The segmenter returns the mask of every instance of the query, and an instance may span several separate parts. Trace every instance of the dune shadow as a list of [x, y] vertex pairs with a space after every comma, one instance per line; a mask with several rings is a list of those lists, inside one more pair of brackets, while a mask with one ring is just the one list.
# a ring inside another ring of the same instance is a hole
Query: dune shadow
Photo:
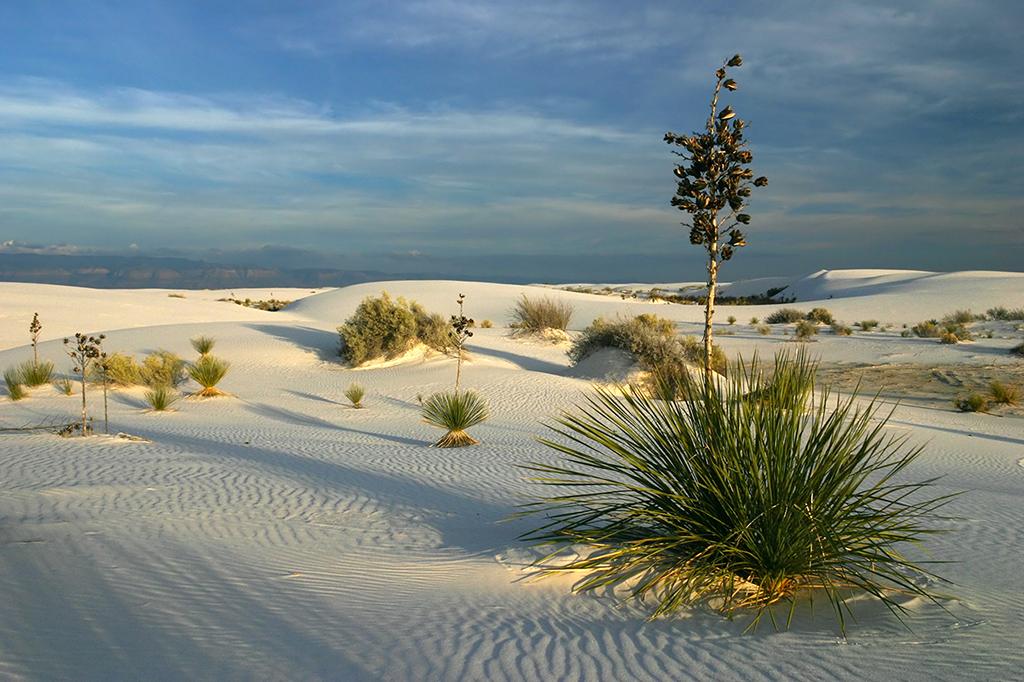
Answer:
[[263, 403], [257, 403], [245, 402], [244, 408], [257, 415], [292, 425], [312, 427], [363, 435], [404, 445], [428, 445], [426, 441], [355, 429], [338, 424], [307, 414]]
[[314, 353], [321, 361], [332, 361], [338, 359], [338, 337], [336, 333], [310, 327], [298, 326], [263, 324], [250, 324], [245, 327], [290, 343], [303, 350]]
[[303, 399], [327, 403], [333, 405], [346, 406], [346, 404], [320, 396], [309, 393], [285, 389], [284, 392]]
[[562, 375], [567, 370], [567, 366], [521, 354], [489, 348], [471, 347], [470, 353], [505, 360], [525, 370], [557, 375]]
[[938, 431], [957, 435], [983, 439], [1006, 443], [1024, 445], [1024, 439], [988, 434], [980, 433], [963, 428], [944, 427], [930, 424], [921, 424], [907, 421], [897, 420], [890, 420], [889, 424], [909, 426], [915, 429]]

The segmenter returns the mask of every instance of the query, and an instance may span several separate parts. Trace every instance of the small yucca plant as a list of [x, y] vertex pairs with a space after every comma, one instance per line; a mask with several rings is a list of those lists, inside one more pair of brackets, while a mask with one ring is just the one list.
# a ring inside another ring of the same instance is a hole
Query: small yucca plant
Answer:
[[153, 411], [165, 411], [177, 403], [180, 398], [180, 394], [176, 391], [166, 385], [158, 385], [146, 391], [144, 398], [146, 402]]
[[[859, 590], [881, 600], [899, 619], [907, 608], [894, 597], [901, 594], [937, 601], [938, 597], [921, 578], [937, 577], [904, 557], [905, 548], [936, 532], [937, 511], [949, 498], [923, 495], [934, 480], [910, 483], [904, 474], [922, 449], [904, 449], [905, 437], [885, 434], [886, 417], [876, 419], [877, 405], [861, 406], [854, 395], [837, 400], [824, 391], [809, 414], [783, 408], [777, 401], [743, 399], [749, 387], [766, 392], [757, 364], [749, 370], [738, 363], [726, 382], [693, 381], [690, 401], [659, 401], [638, 390], [599, 390], [574, 413], [563, 413], [551, 428], [559, 438], [540, 441], [565, 456], [565, 464], [530, 464], [535, 480], [557, 491], [524, 506], [520, 516], [544, 512], [545, 523], [522, 537], [537, 544], [557, 546], [536, 564], [546, 572], [584, 571], [589, 574], [574, 586], [579, 591], [626, 585], [629, 598], [654, 597], [657, 605], [652, 618], [707, 600], [729, 615], [742, 608], [754, 611], [753, 629], [766, 612], [778, 628], [772, 605], [789, 600], [788, 627], [798, 596], [825, 595], [842, 630], [850, 607], [847, 600]], [[570, 560], [548, 563], [565, 551]], [[595, 550], [581, 553], [580, 544]]]
[[54, 379], [53, 384], [59, 391], [68, 396], [72, 395], [73, 389], [73, 381], [70, 376], [65, 375], [64, 377], [59, 377]]
[[989, 386], [989, 396], [992, 402], [999, 404], [1015, 405], [1020, 401], [1021, 397], [1020, 389], [1016, 385], [1005, 384], [998, 380], [992, 380]]
[[49, 383], [53, 380], [55, 369], [54, 363], [47, 361], [30, 360], [21, 364], [18, 370], [20, 374], [22, 383], [27, 387], [32, 388], [44, 385]]
[[201, 335], [190, 339], [190, 343], [196, 352], [203, 356], [209, 355], [216, 344], [216, 339], [213, 337], [205, 335]]
[[956, 408], [963, 412], [985, 412], [988, 408], [988, 400], [982, 395], [973, 393], [965, 397], [954, 398], [953, 403]]
[[460, 447], [479, 443], [464, 431], [469, 428], [486, 420], [489, 416], [486, 402], [473, 390], [459, 392], [441, 392], [433, 394], [423, 400], [421, 414], [424, 422], [433, 426], [447, 430], [446, 434], [433, 445], [436, 447]]
[[202, 398], [230, 395], [215, 386], [224, 378], [230, 366], [229, 362], [211, 355], [204, 355], [197, 361], [186, 368], [190, 377], [200, 385], [202, 389], [192, 394], [193, 397]]
[[360, 383], [352, 383], [345, 389], [344, 394], [352, 403], [354, 408], [362, 408], [361, 402], [365, 394], [365, 389]]
[[4, 379], [10, 400], [15, 401], [19, 401], [29, 396], [22, 383], [21, 372], [16, 368], [9, 368], [4, 371]]

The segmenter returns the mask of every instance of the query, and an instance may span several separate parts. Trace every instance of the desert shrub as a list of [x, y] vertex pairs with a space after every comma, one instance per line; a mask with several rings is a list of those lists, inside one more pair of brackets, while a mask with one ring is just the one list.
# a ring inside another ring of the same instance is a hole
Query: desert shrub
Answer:
[[208, 355], [216, 345], [216, 340], [213, 336], [201, 335], [190, 339], [190, 343], [195, 351], [201, 355], [201, 356]]
[[924, 321], [912, 327], [912, 330], [915, 335], [922, 338], [939, 338], [942, 334], [942, 329], [937, 325], [935, 321]]
[[481, 328], [488, 329], [493, 328], [493, 324], [490, 319], [485, 319], [480, 323]]
[[539, 332], [545, 329], [555, 329], [565, 331], [570, 323], [574, 310], [573, 306], [567, 302], [544, 297], [537, 299], [529, 299], [524, 293], [511, 312], [514, 328], [532, 332]]
[[852, 335], [853, 331], [852, 328], [838, 321], [835, 321], [830, 324], [830, 328], [833, 333], [839, 335], [848, 336]]
[[41, 361], [29, 360], [22, 363], [18, 368], [22, 383], [29, 388], [33, 388], [50, 383], [54, 377], [55, 367], [54, 363], [47, 361]]
[[759, 319], [759, 318], [755, 316], [756, 317], [751, 317], [750, 321], [750, 325], [753, 326], [758, 325], [760, 320]]
[[952, 335], [956, 336], [958, 341], [967, 341], [972, 339], [973, 337], [972, 333], [961, 323], [953, 321], [944, 321], [941, 326], [945, 333], [940, 337], [940, 341], [945, 335]]
[[863, 320], [857, 323], [862, 331], [871, 331], [875, 329], [879, 326], [879, 320], [870, 319], [868, 320]]
[[52, 382], [55, 388], [65, 395], [69, 396], [72, 395], [73, 389], [73, 381], [71, 377], [67, 375], [60, 377], [56, 377]]
[[731, 315], [727, 317], [727, 322], [730, 326], [735, 324], [737, 318]]
[[762, 325], [757, 327], [758, 333], [762, 335], [770, 335], [772, 330], [771, 326], [767, 325]]
[[144, 399], [149, 406], [154, 411], [165, 411], [178, 402], [180, 398], [180, 394], [172, 388], [164, 384], [158, 384], [145, 392]]
[[1008, 309], [1002, 306], [998, 306], [998, 307], [987, 310], [987, 316], [994, 320], [1009, 321], [1024, 320], [1024, 308]]
[[403, 299], [392, 300], [386, 292], [382, 292], [381, 298], [367, 297], [360, 304], [353, 315], [341, 326], [337, 328], [340, 340], [339, 355], [351, 365], [358, 365], [380, 357], [389, 358], [397, 357], [420, 343], [445, 353], [451, 346], [448, 324], [439, 314], [426, 312], [416, 301], [410, 305]]
[[428, 347], [439, 352], [446, 353], [455, 346], [451, 337], [451, 327], [448, 321], [438, 313], [429, 313], [418, 303], [414, 301], [409, 304], [409, 308], [414, 318], [416, 339]]
[[361, 401], [365, 395], [365, 388], [360, 384], [356, 382], [351, 384], [345, 389], [344, 394], [352, 403], [354, 408], [362, 408]]
[[19, 401], [29, 396], [22, 382], [21, 373], [18, 368], [9, 368], [4, 370], [4, 378], [9, 398], [13, 401]]
[[543, 526], [522, 536], [529, 542], [556, 547], [536, 564], [545, 572], [583, 571], [587, 574], [573, 586], [577, 592], [625, 584], [629, 598], [655, 597], [654, 618], [707, 600], [731, 616], [737, 609], [754, 609], [753, 629], [766, 612], [777, 627], [774, 604], [789, 600], [791, 617], [799, 595], [823, 591], [843, 629], [853, 587], [880, 599], [898, 617], [907, 610], [893, 594], [907, 594], [935, 601], [939, 597], [920, 576], [937, 577], [906, 558], [906, 546], [936, 532], [937, 512], [949, 498], [924, 496], [934, 479], [916, 483], [894, 478], [917, 458], [922, 448], [905, 449], [905, 437], [885, 435], [886, 416], [876, 419], [877, 403], [860, 408], [854, 395], [835, 400], [825, 390], [808, 416], [769, 400], [744, 400], [746, 389], [763, 390], [760, 367], [736, 365], [725, 383], [692, 380], [690, 388], [703, 398], [689, 401], [661, 401], [636, 390], [624, 394], [598, 389], [576, 413], [563, 413], [551, 428], [556, 436], [540, 441], [565, 456], [565, 463], [526, 465], [538, 481], [557, 490], [526, 505], [519, 516], [544, 513]]
[[196, 362], [187, 366], [187, 374], [203, 388], [192, 395], [196, 398], [203, 398], [228, 395], [215, 387], [224, 378], [230, 366], [230, 362], [211, 355], [204, 355]]
[[175, 387], [183, 383], [186, 379], [185, 369], [186, 365], [185, 361], [169, 351], [163, 350], [157, 350], [147, 356], [139, 368], [140, 379], [143, 384], [152, 387], [160, 385]]
[[977, 317], [969, 310], [957, 310], [948, 314], [942, 318], [942, 322], [947, 323], [951, 323], [957, 325], [965, 325], [975, 321]]
[[984, 396], [973, 393], [965, 397], [954, 398], [953, 403], [956, 408], [963, 412], [985, 412], [988, 408], [988, 401]]
[[[104, 363], [107, 367], [106, 374], [107, 381], [114, 386], [127, 387], [139, 385], [144, 383], [139, 365], [134, 360], [134, 356], [127, 356], [120, 352], [115, 352], [107, 357]], [[88, 377], [90, 381], [97, 382], [103, 379], [94, 366]]]
[[831, 312], [824, 308], [816, 307], [811, 310], [807, 315], [807, 320], [820, 324], [832, 325], [835, 321]]
[[949, 345], [958, 344], [960, 340], [957, 335], [951, 332], [943, 332], [939, 339], [939, 343]]
[[805, 313], [799, 310], [792, 308], [781, 308], [766, 317], [765, 322], [769, 324], [788, 324], [795, 323], [801, 320], [805, 319]]
[[818, 328], [816, 324], [807, 320], [802, 320], [797, 323], [795, 331], [797, 340], [806, 341], [811, 339], [814, 335], [818, 334]]
[[469, 390], [460, 392], [441, 392], [433, 394], [422, 401], [421, 414], [424, 422], [447, 431], [445, 435], [433, 445], [436, 447], [459, 447], [479, 443], [464, 431], [469, 428], [486, 420], [489, 416], [486, 403], [475, 391]]
[[1005, 384], [998, 380], [992, 380], [989, 385], [988, 393], [992, 403], [1014, 405], [1020, 401], [1021, 397], [1021, 391], [1017, 386], [1010, 384]]

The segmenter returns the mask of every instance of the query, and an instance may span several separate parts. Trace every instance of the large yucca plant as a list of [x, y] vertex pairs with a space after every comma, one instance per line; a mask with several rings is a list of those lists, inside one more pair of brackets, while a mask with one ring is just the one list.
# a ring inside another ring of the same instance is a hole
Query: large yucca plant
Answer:
[[226, 374], [230, 366], [230, 362], [211, 355], [204, 355], [193, 364], [187, 365], [187, 371], [190, 377], [202, 387], [199, 391], [192, 393], [193, 397], [204, 398], [230, 395], [216, 387]]
[[[655, 400], [639, 390], [598, 391], [575, 413], [564, 413], [551, 428], [560, 438], [540, 441], [567, 457], [562, 465], [533, 464], [524, 467], [557, 492], [524, 506], [521, 516], [545, 513], [546, 523], [522, 537], [536, 544], [555, 544], [554, 552], [536, 563], [547, 572], [582, 571], [589, 573], [574, 588], [580, 591], [627, 583], [628, 598], [654, 597], [658, 603], [652, 618], [707, 600], [731, 616], [736, 609], [752, 608], [754, 629], [766, 611], [778, 629], [773, 604], [790, 600], [788, 627], [798, 595], [826, 596], [844, 632], [848, 598], [860, 590], [878, 598], [899, 618], [904, 610], [897, 594], [919, 596], [934, 601], [939, 597], [915, 578], [933, 575], [903, 556], [903, 551], [935, 530], [936, 512], [949, 498], [922, 495], [935, 479], [909, 484], [903, 474], [921, 448], [905, 449], [904, 438], [886, 435], [886, 418], [876, 419], [877, 404], [860, 407], [853, 397], [831, 399], [826, 390], [808, 411], [794, 410], [777, 400], [744, 398], [752, 393], [770, 397], [773, 391], [755, 363], [748, 370], [738, 363], [728, 382], [693, 381], [688, 402]], [[572, 558], [566, 563], [548, 563], [565, 550]], [[573, 555], [580, 545], [590, 546], [594, 552]]]
[[433, 426], [447, 430], [446, 434], [433, 445], [436, 447], [460, 447], [479, 443], [464, 431], [469, 428], [486, 420], [489, 416], [486, 403], [476, 392], [470, 390], [460, 392], [441, 392], [430, 395], [422, 404], [422, 417], [424, 422]]
[[30, 360], [24, 362], [19, 366], [18, 371], [21, 377], [21, 382], [27, 387], [32, 388], [45, 385], [51, 382], [54, 377], [55, 367], [54, 363], [47, 361]]

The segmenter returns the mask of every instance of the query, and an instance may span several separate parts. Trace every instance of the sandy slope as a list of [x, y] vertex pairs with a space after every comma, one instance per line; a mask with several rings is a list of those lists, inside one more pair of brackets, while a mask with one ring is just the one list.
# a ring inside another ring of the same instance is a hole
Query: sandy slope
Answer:
[[[142, 354], [161, 347], [191, 358], [188, 338], [202, 332], [218, 338], [216, 353], [234, 362], [222, 386], [237, 398], [182, 403], [174, 413], [145, 412], [140, 389], [116, 392], [111, 399], [111, 431], [143, 435], [153, 443], [2, 433], [0, 442], [0, 679], [535, 680], [1020, 679], [1024, 630], [1024, 465], [1024, 418], [956, 413], [940, 400], [904, 404], [891, 424], [928, 448], [908, 476], [942, 476], [939, 492], [968, 490], [950, 506], [958, 532], [939, 536], [928, 545], [937, 558], [954, 561], [938, 570], [954, 582], [948, 613], [931, 604], [912, 604], [911, 633], [869, 599], [854, 604], [857, 620], [844, 640], [827, 614], [800, 609], [791, 631], [742, 635], [744, 619], [730, 622], [704, 609], [648, 624], [644, 605], [617, 606], [611, 595], [572, 596], [567, 578], [531, 582], [521, 565], [536, 553], [516, 542], [527, 521], [502, 522], [535, 487], [525, 482], [516, 464], [556, 458], [533, 440], [548, 416], [578, 400], [590, 380], [569, 373], [563, 347], [509, 340], [501, 329], [477, 330], [462, 380], [489, 398], [494, 418], [472, 431], [484, 444], [445, 452], [426, 447], [440, 433], [419, 422], [416, 396], [450, 386], [454, 363], [445, 357], [355, 373], [335, 362], [336, 328], [365, 296], [387, 290], [449, 315], [459, 292], [467, 295], [467, 315], [503, 324], [521, 293], [566, 297], [577, 307], [576, 329], [600, 315], [652, 311], [679, 321], [681, 329], [698, 334], [700, 309], [516, 286], [447, 282], [396, 282], [363, 285], [307, 296], [280, 313], [265, 313], [215, 301], [225, 292], [183, 292], [187, 299], [169, 298], [166, 291], [104, 291], [3, 283], [0, 367], [29, 358], [27, 325], [37, 310], [45, 326], [39, 354], [69, 369], [59, 337], [78, 331], [108, 333], [107, 349]], [[898, 335], [901, 327], [960, 308], [1024, 307], [1022, 276], [1010, 273], [910, 273], [847, 271], [812, 275], [792, 284], [804, 292], [795, 307], [813, 307], [812, 293], [843, 320], [874, 317], [896, 328], [842, 338], [824, 334], [810, 347], [834, 367], [871, 363], [895, 370], [932, 365], [1020, 374], [1021, 363], [1004, 352], [1023, 336], [1009, 324], [989, 324], [994, 338], [954, 347]], [[17, 404], [0, 397], [0, 425], [21, 425], [74, 416], [79, 400], [46, 387]], [[779, 332], [764, 338], [742, 322], [720, 339], [729, 353], [772, 352], [788, 339]], [[366, 410], [351, 410], [341, 393], [352, 380], [367, 386]], [[720, 316], [763, 317], [771, 308], [722, 309]], [[237, 297], [268, 298], [270, 292], [235, 292]], [[304, 292], [274, 292], [276, 298], [295, 298]], [[98, 415], [97, 393], [90, 396], [91, 414]]]

